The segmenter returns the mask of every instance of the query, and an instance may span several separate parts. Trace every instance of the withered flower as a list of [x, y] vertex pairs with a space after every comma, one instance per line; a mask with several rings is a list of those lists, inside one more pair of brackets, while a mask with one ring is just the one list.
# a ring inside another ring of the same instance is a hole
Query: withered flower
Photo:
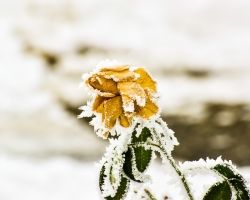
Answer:
[[97, 71], [87, 78], [86, 84], [93, 89], [97, 94], [93, 102], [92, 106], [92, 110], [102, 115], [102, 121], [106, 128], [111, 129], [113, 128], [117, 121], [119, 121], [120, 125], [124, 127], [128, 127], [131, 125], [133, 117], [141, 117], [147, 120], [158, 112], [158, 106], [154, 103], [153, 96], [157, 92], [156, 83], [146, 71], [142, 68], [138, 68], [133, 70], [127, 65], [124, 66], [120, 66], [109, 68], [102, 68]]

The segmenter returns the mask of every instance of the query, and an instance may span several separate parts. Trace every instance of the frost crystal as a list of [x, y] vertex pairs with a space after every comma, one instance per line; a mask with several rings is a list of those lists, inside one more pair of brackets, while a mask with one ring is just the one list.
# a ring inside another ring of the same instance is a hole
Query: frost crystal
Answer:
[[187, 161], [183, 163], [180, 163], [180, 166], [183, 171], [187, 173], [190, 171], [200, 169], [210, 169], [214, 167], [219, 164], [227, 164], [231, 166], [235, 171], [237, 171], [236, 167], [233, 165], [231, 160], [227, 161], [228, 160], [223, 160], [220, 155], [216, 160], [207, 158], [206, 160], [202, 159], [200, 159], [197, 161]]
[[176, 137], [174, 135], [174, 131], [168, 128], [167, 124], [158, 116], [146, 121], [142, 121], [138, 120], [139, 125], [136, 127], [136, 131], [137, 133], [136, 137], [140, 137], [139, 136], [143, 128], [146, 127], [149, 129], [155, 139], [153, 140], [157, 140], [161, 141], [161, 144], [164, 149], [170, 154], [174, 148], [174, 146], [180, 145], [179, 144]]
[[154, 159], [151, 159], [151, 162], [149, 162], [147, 167], [144, 172], [144, 173], [141, 173], [138, 169], [136, 165], [135, 154], [134, 150], [135, 149], [131, 148], [130, 149], [132, 153], [132, 172], [134, 176], [137, 180], [139, 180], [143, 182], [147, 182], [150, 181], [150, 177], [149, 175], [145, 175], [145, 172], [146, 172], [148, 167], [152, 161]]
[[118, 187], [119, 187], [121, 179], [122, 167], [124, 162], [124, 158], [123, 154], [126, 150], [127, 152], [128, 144], [130, 141], [131, 136], [131, 132], [127, 132], [126, 134], [122, 134], [118, 139], [110, 139], [110, 144], [108, 148], [107, 147], [106, 152], [105, 154], [100, 162], [100, 165], [105, 167], [105, 171], [104, 172], [106, 178], [104, 179], [104, 183], [102, 187], [103, 192], [102, 193], [104, 197], [110, 196], [113, 197], [116, 193]]

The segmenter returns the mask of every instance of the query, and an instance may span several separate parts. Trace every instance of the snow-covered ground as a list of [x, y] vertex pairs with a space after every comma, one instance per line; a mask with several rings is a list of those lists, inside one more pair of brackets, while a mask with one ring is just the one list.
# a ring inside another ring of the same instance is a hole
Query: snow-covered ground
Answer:
[[[98, 186], [98, 169], [94, 162], [82, 162], [63, 157], [58, 157], [53, 159], [43, 160], [35, 160], [24, 158], [19, 158], [4, 156], [0, 156], [0, 200], [17, 200], [15, 199], [23, 200], [100, 200], [101, 198]], [[151, 169], [147, 172], [152, 175], [154, 184], [150, 185], [149, 186], [154, 194], [160, 200], [167, 194], [173, 194], [178, 191], [177, 184], [169, 185], [167, 181], [169, 177], [165, 167], [161, 167], [159, 163], [155, 163]], [[203, 174], [189, 179], [193, 182], [196, 182], [195, 186], [196, 194], [196, 198], [204, 192], [204, 185], [210, 186], [216, 180], [211, 176], [206, 176]], [[250, 168], [242, 168], [241, 171], [250, 184]], [[140, 185], [132, 185], [136, 188], [140, 188]], [[128, 199], [134, 199], [135, 197], [128, 196]], [[178, 200], [182, 200], [179, 197]], [[201, 199], [197, 198], [195, 199], [199, 200]]]
[[64, 158], [57, 158], [46, 160], [35, 160], [24, 158], [11, 158], [4, 156], [0, 156], [0, 188], [1, 186], [0, 195], [0, 200], [17, 200], [15, 199], [23, 200], [78, 200], [91, 199], [96, 200], [100, 199], [98, 194], [96, 170], [95, 171], [94, 163], [86, 163]]

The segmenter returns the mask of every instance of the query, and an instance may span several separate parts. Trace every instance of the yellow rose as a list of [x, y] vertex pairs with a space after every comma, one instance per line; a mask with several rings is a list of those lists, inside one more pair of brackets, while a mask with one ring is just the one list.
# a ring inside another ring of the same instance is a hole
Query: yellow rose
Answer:
[[119, 121], [120, 125], [124, 127], [129, 127], [131, 124], [133, 116], [141, 117], [147, 119], [154, 115], [158, 112], [158, 106], [154, 103], [152, 98], [153, 94], [157, 92], [156, 83], [144, 69], [140, 68], [133, 70], [130, 69], [129, 66], [118, 66], [111, 68], [102, 68], [97, 72], [93, 74], [86, 80], [86, 84], [90, 87], [96, 91], [97, 95], [94, 100], [92, 107], [93, 111], [97, 112], [102, 114], [102, 120], [106, 128], [110, 129], [113, 128], [117, 120]]

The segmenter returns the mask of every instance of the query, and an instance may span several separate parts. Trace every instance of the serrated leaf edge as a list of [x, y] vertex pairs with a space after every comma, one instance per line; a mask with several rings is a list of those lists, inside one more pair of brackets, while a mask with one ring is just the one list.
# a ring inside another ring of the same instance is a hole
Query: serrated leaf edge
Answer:
[[[232, 181], [232, 178], [228, 178], [222, 174], [217, 170], [215, 168], [216, 166], [221, 165], [225, 167], [227, 167], [233, 172], [235, 176], [239, 176], [240, 177], [240, 181], [242, 181], [244, 185], [243, 185], [245, 190], [247, 191], [249, 198], [250, 200], [250, 191], [246, 184], [247, 184], [247, 182], [244, 178], [238, 171], [236, 168], [237, 167], [232, 166], [227, 163], [221, 163], [223, 164], [218, 164], [211, 168], [210, 169], [212, 170], [219, 176], [229, 183], [230, 186], [234, 192], [234, 196], [236, 200], [237, 198], [237, 194], [238, 192], [235, 187], [230, 181], [231, 179]], [[235, 179], [234, 177], [233, 179]]]
[[201, 199], [205, 200], [204, 199], [209, 193], [209, 191], [210, 193], [212, 189], [217, 186], [226, 182], [230, 188], [231, 194], [231, 200], [232, 198], [232, 194], [233, 196], [232, 189], [232, 188], [230, 184], [227, 180], [223, 180], [223, 181], [218, 182], [214, 184], [211, 186], [210, 187], [207, 192], [206, 191], [203, 195], [203, 198]]

